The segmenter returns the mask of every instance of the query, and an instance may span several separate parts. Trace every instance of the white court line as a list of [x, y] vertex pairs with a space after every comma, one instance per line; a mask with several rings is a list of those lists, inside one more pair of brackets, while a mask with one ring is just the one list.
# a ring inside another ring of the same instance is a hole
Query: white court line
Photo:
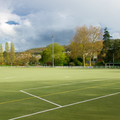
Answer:
[[5, 77], [7, 78], [3, 78], [5, 79], [14, 78], [12, 77]]
[[[87, 82], [102, 81], [104, 80], [117, 79], [115, 78], [107, 78], [105, 79], [95, 80], [83, 81], [79, 82], [75, 82], [63, 84], [54, 85], [50, 86], [39, 87], [35, 88], [23, 89], [24, 90], [29, 90], [36, 89], [47, 88], [59, 86], [69, 85], [74, 84]], [[117, 78], [119, 78], [118, 76]]]
[[5, 79], [14, 78], [14, 76], [10, 77], [0, 78], [1, 79]]
[[14, 120], [26, 117], [38, 114], [43, 113], [54, 110], [66, 107], [74, 105], [83, 103], [95, 100], [107, 97], [115, 95], [120, 94], [120, 92], [116, 92], [118, 93], [109, 94], [107, 95], [94, 98], [82, 101], [70, 104], [59, 107], [54, 108], [41, 111], [30, 114], [25, 115], [14, 118], [8, 119], [10, 120]]
[[39, 99], [52, 104], [57, 106], [62, 107], [61, 105], [55, 103], [42, 98], [29, 93], [22, 90], [19, 90], [22, 92], [31, 96]]

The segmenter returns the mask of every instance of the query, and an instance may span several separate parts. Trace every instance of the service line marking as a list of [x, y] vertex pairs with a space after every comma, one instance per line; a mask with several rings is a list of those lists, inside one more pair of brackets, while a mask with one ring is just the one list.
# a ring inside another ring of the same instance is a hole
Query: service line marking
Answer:
[[120, 92], [116, 92], [118, 93], [109, 94], [107, 95], [94, 98], [82, 101], [70, 104], [59, 107], [54, 108], [41, 111], [29, 114], [21, 116], [14, 118], [8, 119], [10, 120], [14, 120], [22, 118], [27, 117], [38, 114], [47, 112], [58, 109], [71, 106], [74, 105], [83, 103], [95, 100], [107, 97], [115, 95], [120, 94]]
[[42, 98], [29, 93], [22, 90], [20, 90], [21, 92], [27, 94], [31, 96], [39, 99], [52, 104], [57, 106], [62, 107], [61, 105], [55, 103], [48, 100]]

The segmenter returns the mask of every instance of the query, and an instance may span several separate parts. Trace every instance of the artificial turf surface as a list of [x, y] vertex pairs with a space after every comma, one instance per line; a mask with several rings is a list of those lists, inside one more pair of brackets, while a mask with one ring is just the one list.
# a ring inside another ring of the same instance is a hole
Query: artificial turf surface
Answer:
[[91, 99], [115, 93], [120, 92], [120, 69], [90, 69], [68, 68], [0, 68], [0, 120], [7, 120], [13, 118], [38, 112], [58, 107], [58, 106], [39, 99], [31, 96], [24, 93], [20, 92], [20, 90], [24, 90], [26, 92], [45, 99], [60, 105], [63, 106], [82, 101], [88, 100], [90, 101], [77, 104], [64, 107], [58, 109], [45, 112], [34, 115], [31, 115], [17, 119], [24, 120], [80, 120], [120, 120], [120, 93], [117, 94], [98, 99], [92, 101]]

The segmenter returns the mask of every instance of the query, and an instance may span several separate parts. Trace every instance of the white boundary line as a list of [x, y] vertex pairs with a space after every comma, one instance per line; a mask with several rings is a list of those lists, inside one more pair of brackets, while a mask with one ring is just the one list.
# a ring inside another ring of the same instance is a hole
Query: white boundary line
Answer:
[[62, 107], [61, 105], [55, 103], [42, 98], [29, 93], [22, 90], [20, 90], [21, 92], [27, 94], [31, 96], [39, 99], [52, 104], [57, 106]]
[[59, 86], [69, 85], [74, 84], [81, 83], [88, 82], [101, 81], [113, 79], [115, 79], [120, 78], [118, 77], [116, 78], [109, 78], [97, 80], [84, 81], [79, 82], [75, 82], [63, 84], [54, 85], [50, 86], [39, 87], [35, 88], [23, 89], [21, 90], [29, 90], [36, 89], [47, 88]]
[[10, 120], [14, 120], [26, 117], [38, 114], [43, 113], [54, 110], [66, 107], [74, 105], [83, 103], [95, 100], [107, 97], [115, 95], [120, 94], [120, 92], [116, 92], [118, 93], [109, 94], [107, 95], [94, 98], [82, 101], [70, 104], [59, 107], [54, 108], [41, 111], [30, 114], [25, 115], [14, 118], [8, 119]]

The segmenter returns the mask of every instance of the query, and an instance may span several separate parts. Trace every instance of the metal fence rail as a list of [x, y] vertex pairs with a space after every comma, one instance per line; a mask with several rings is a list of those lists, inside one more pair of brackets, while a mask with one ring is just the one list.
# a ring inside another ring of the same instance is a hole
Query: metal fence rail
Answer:
[[25, 68], [23, 67], [28, 68], [75, 68], [88, 69], [120, 69], [120, 66], [53, 66], [55, 67], [51, 66], [0, 66], [0, 68], [11, 68], [9, 67], [18, 68]]

